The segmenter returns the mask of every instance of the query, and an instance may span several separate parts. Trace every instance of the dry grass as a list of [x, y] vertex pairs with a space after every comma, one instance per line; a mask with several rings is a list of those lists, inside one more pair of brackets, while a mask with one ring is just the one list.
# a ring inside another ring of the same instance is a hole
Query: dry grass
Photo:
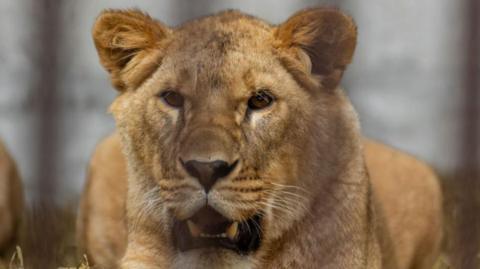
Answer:
[[[17, 245], [16, 250], [7, 265], [4, 261], [3, 264], [0, 260], [0, 269], [25, 269], [25, 264], [22, 249], [18, 246]], [[89, 264], [86, 256], [84, 256], [82, 260], [83, 261], [80, 261], [78, 266], [70, 267], [59, 267], [56, 269], [92, 269]]]
[[80, 255], [75, 240], [75, 214], [77, 206], [73, 204], [61, 209], [51, 206], [41, 205], [37, 205], [29, 209], [25, 215], [18, 241], [19, 246], [4, 253], [3, 252], [3, 262], [0, 254], [0, 269], [45, 269], [49, 268], [56, 269], [84, 269], [91, 268], [88, 263], [88, 260]]
[[432, 269], [453, 269], [448, 261], [448, 258], [444, 255], [443, 255], [439, 257], [439, 258]]
[[[21, 248], [17, 246], [16, 251], [13, 255], [9, 263], [7, 264], [0, 262], [0, 269], [25, 269], [23, 255]], [[93, 269], [93, 267], [90, 267], [88, 260], [86, 256], [84, 256], [77, 266], [73, 267], [59, 267], [56, 269]], [[451, 269], [453, 268], [449, 265], [445, 256], [441, 256], [438, 260], [435, 265], [432, 269]]]
[[[9, 263], [8, 264], [2, 263], [0, 260], [0, 269], [25, 269], [22, 251], [20, 247], [17, 247], [16, 251], [13, 255]], [[59, 267], [56, 269], [93, 269], [93, 267], [90, 267], [88, 260], [86, 256], [84, 256], [82, 260], [79, 262], [78, 266], [72, 267]], [[435, 265], [432, 269], [451, 269], [453, 268], [449, 265], [445, 256], [441, 256], [438, 260]]]

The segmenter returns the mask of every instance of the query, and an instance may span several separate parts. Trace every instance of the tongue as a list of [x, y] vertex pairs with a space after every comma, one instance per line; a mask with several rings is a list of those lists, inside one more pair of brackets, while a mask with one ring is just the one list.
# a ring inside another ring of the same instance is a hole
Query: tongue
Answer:
[[231, 223], [231, 222], [215, 210], [209, 206], [205, 206], [194, 215], [191, 219], [198, 227], [202, 232], [210, 234], [217, 234], [224, 233]]

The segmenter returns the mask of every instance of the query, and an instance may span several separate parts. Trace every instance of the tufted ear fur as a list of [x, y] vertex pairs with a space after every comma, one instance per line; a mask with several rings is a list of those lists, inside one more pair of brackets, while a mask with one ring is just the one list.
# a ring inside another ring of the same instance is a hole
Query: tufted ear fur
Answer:
[[355, 48], [357, 35], [356, 26], [352, 18], [338, 10], [333, 8], [313, 8], [300, 11], [291, 17], [277, 28], [276, 33], [276, 37], [283, 48], [294, 51], [298, 60], [304, 64], [306, 70], [311, 70], [312, 74], [319, 75], [321, 79], [321, 83], [324, 88], [333, 89], [337, 87], [345, 70], [347, 65], [351, 62]]
[[159, 22], [153, 19], [148, 15], [137, 10], [105, 10], [100, 14], [95, 23], [92, 32], [95, 45], [101, 62], [104, 67], [110, 74], [113, 85], [120, 91], [136, 88], [149, 75], [153, 72], [158, 65], [158, 61], [161, 54], [161, 49], [171, 33], [170, 29]]

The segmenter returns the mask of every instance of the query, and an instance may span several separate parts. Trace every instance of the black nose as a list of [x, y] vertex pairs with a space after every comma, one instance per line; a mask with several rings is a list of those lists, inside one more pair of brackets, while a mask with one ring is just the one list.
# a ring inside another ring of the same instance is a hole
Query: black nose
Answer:
[[189, 160], [191, 161], [182, 162], [184, 166], [186, 171], [192, 176], [198, 179], [199, 183], [206, 189], [207, 193], [217, 180], [226, 176], [234, 169], [238, 162], [236, 161], [231, 165], [224, 161], [218, 160], [211, 162], [202, 162], [194, 160]]

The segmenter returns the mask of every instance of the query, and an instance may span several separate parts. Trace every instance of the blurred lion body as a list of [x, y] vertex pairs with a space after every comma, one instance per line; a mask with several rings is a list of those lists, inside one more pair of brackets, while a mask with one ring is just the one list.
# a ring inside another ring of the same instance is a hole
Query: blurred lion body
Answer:
[[18, 235], [18, 230], [22, 213], [23, 205], [23, 191], [20, 177], [15, 164], [13, 160], [2, 143], [0, 141], [0, 253], [10, 247], [12, 247], [14, 240]]
[[[189, 22], [179, 27], [170, 28], [139, 11], [106, 11], [98, 18], [93, 30], [94, 41], [102, 64], [110, 74], [112, 83], [120, 92], [110, 109], [117, 123], [117, 133], [100, 144], [92, 159], [87, 185], [82, 199], [78, 237], [95, 263], [106, 268], [252, 268], [304, 268], [427, 269], [437, 254], [441, 238], [441, 195], [435, 175], [424, 165], [408, 156], [376, 143], [362, 140], [357, 116], [347, 97], [338, 86], [344, 70], [351, 60], [356, 43], [356, 27], [352, 19], [335, 9], [319, 8], [301, 11], [279, 26], [273, 26], [253, 17], [234, 11], [228, 11]], [[176, 250], [173, 230], [174, 224], [192, 217], [206, 203], [227, 220], [241, 222], [261, 214], [258, 249], [245, 255], [221, 248], [202, 248], [186, 251]], [[207, 189], [180, 164], [184, 160], [218, 160], [238, 164], [233, 171]], [[276, 96], [274, 103], [262, 110], [251, 110], [248, 102], [252, 97], [252, 91], [265, 90]], [[164, 92], [173, 92], [185, 99], [175, 107], [162, 98]]]

